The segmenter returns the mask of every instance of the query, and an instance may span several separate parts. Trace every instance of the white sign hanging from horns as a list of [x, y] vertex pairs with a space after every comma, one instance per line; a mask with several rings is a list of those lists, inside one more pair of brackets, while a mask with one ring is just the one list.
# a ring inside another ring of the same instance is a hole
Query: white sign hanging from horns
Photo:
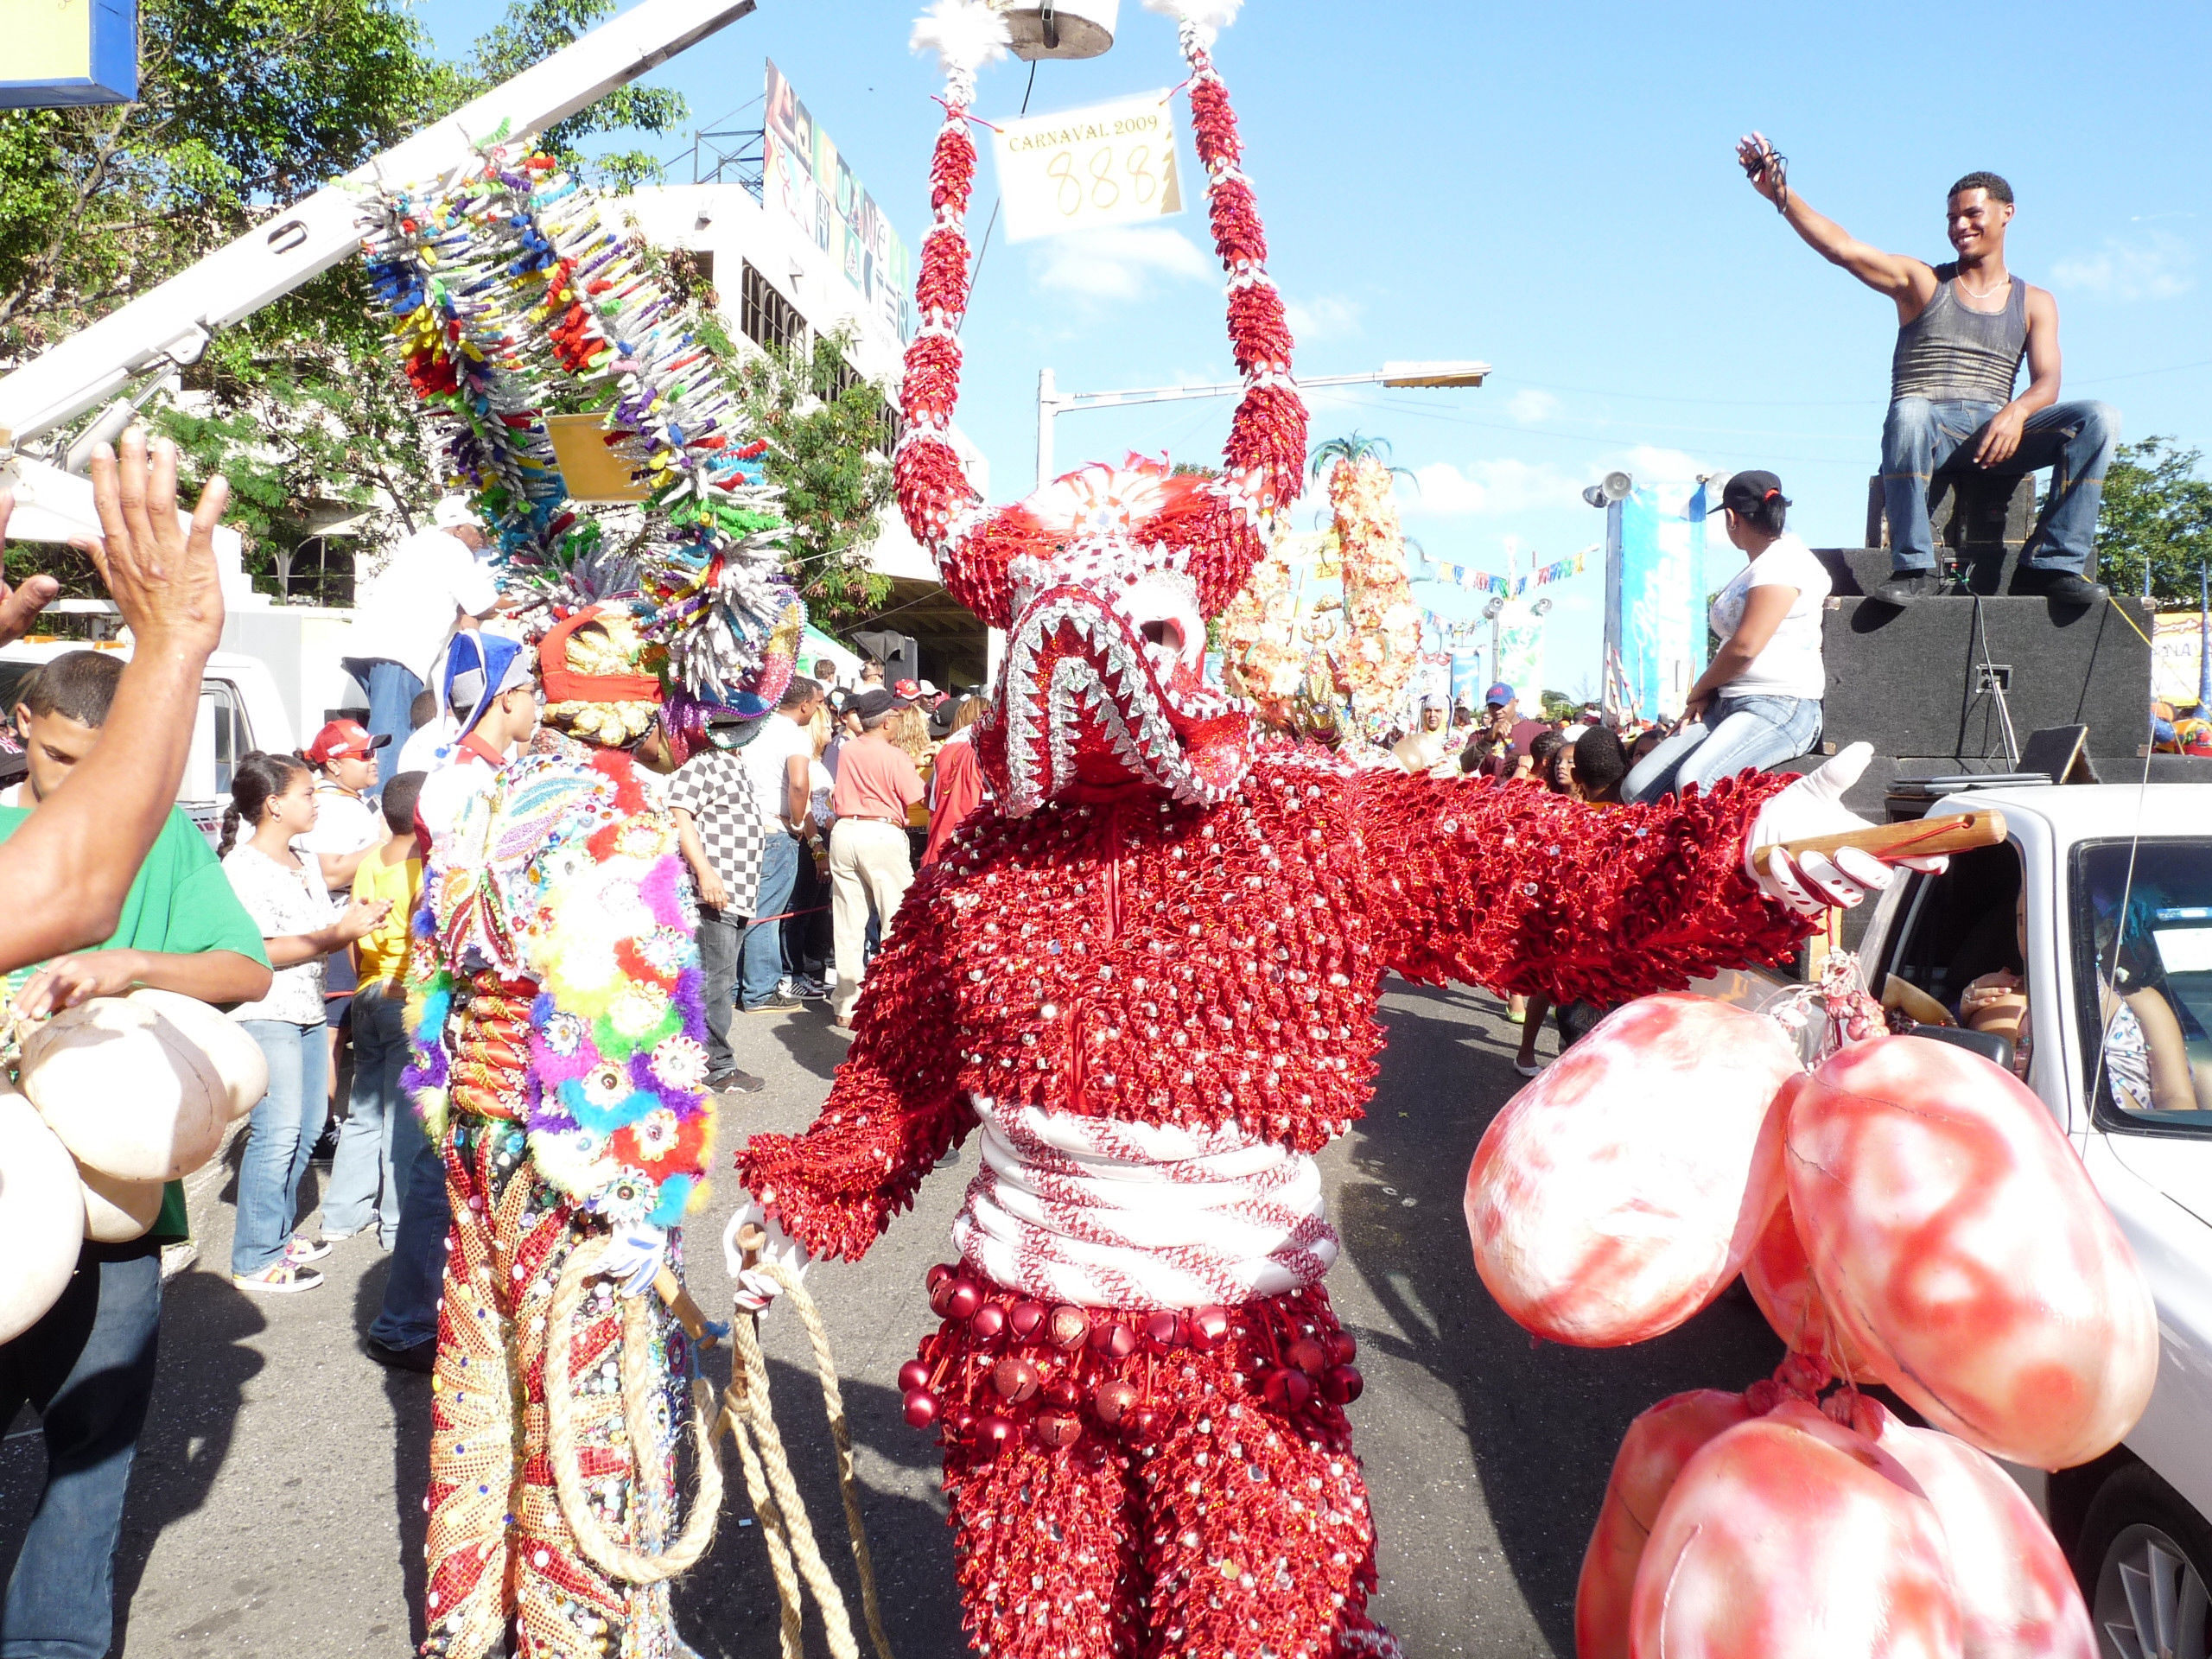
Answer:
[[1007, 233], [1010, 241], [1024, 241], [1076, 230], [1172, 216], [1182, 211], [1178, 168], [1178, 133], [1172, 93], [1161, 91], [1069, 112], [1011, 122], [998, 129], [995, 141]]

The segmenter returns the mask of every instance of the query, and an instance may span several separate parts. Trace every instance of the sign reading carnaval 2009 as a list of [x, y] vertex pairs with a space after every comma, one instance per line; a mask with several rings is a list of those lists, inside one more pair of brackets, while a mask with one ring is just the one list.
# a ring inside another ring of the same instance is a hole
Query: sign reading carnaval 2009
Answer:
[[1023, 241], [1074, 230], [1173, 216], [1183, 211], [1178, 173], [1178, 134], [1172, 96], [1165, 92], [1141, 95], [1078, 111], [1007, 123], [994, 139], [1008, 240]]

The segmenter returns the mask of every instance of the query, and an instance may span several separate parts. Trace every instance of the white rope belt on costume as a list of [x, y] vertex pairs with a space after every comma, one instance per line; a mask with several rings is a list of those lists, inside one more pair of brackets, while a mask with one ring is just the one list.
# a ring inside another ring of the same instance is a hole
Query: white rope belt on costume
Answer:
[[1319, 1173], [1311, 1157], [1250, 1136], [1233, 1125], [1197, 1131], [977, 1103], [982, 1165], [953, 1224], [953, 1239], [967, 1263], [997, 1282], [1043, 1300], [1128, 1309], [1187, 1309], [1282, 1294], [1319, 1282], [1338, 1255], [1338, 1238], [1326, 1221]]

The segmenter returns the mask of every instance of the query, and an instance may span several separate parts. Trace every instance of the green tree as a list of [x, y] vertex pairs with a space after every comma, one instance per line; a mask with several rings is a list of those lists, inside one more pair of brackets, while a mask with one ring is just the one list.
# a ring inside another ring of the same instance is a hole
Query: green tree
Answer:
[[[0, 361], [34, 353], [162, 281], [268, 216], [563, 46], [615, 10], [615, 0], [514, 0], [462, 66], [437, 61], [404, 0], [142, 0], [140, 101], [108, 110], [0, 112]], [[406, 530], [438, 486], [413, 397], [397, 374], [357, 263], [349, 260], [226, 332], [182, 375], [183, 398], [149, 411], [183, 447], [190, 474], [225, 471], [238, 493], [249, 570], [270, 588], [318, 523], [362, 508], [374, 540]], [[677, 93], [626, 87], [555, 127], [548, 141], [594, 177], [620, 188], [652, 169], [634, 154], [587, 160], [574, 147], [588, 135], [623, 127], [666, 133], [688, 113]], [[50, 556], [57, 575], [84, 576], [59, 550]]]
[[[593, 105], [553, 126], [542, 136], [541, 143], [572, 171], [615, 194], [662, 178], [661, 163], [643, 151], [632, 149], [587, 156], [579, 147], [582, 140], [595, 134], [630, 131], [661, 136], [678, 131], [690, 115], [686, 101], [677, 91], [631, 85], [616, 89]], [[468, 95], [516, 75], [568, 44], [615, 12], [617, 0], [510, 0], [504, 19], [474, 42]]]
[[2117, 592], [2140, 595], [2147, 568], [2154, 603], [2163, 607], [2196, 607], [2200, 566], [2212, 561], [2212, 480], [2200, 475], [2202, 452], [2182, 448], [2171, 437], [2153, 435], [2136, 443], [2121, 444], [2106, 477], [2096, 540], [2099, 578]]
[[708, 343], [719, 351], [756, 429], [771, 446], [764, 460], [767, 479], [784, 491], [784, 511], [791, 526], [787, 561], [800, 591], [817, 619], [831, 627], [859, 618], [880, 607], [890, 590], [890, 580], [869, 569], [864, 561], [893, 493], [890, 454], [897, 418], [882, 385], [860, 378], [847, 361], [853, 341], [849, 329], [817, 335], [810, 350], [740, 353], [710, 322]]

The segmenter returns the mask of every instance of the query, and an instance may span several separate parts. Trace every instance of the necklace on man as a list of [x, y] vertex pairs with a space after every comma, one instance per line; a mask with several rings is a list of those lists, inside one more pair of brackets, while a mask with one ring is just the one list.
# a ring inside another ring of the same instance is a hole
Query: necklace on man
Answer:
[[1986, 299], [1999, 290], [2000, 286], [2009, 287], [2011, 280], [2008, 274], [2002, 285], [1994, 283], [1985, 289], [1976, 289], [1966, 283], [1962, 276], [1955, 279], [1962, 291], [1973, 297]]

